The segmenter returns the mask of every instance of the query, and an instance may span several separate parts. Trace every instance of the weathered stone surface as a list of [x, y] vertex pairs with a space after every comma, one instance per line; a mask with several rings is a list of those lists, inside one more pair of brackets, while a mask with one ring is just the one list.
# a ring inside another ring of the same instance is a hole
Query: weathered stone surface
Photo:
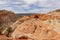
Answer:
[[[27, 20], [24, 20], [21, 24], [17, 25], [17, 26], [13, 33], [12, 34], [13, 39], [14, 38], [18, 38], [22, 36], [28, 36], [26, 37], [31, 38], [35, 40], [60, 40], [59, 38], [60, 38], [59, 34], [60, 36], [60, 30], [59, 32], [60, 28], [60, 22], [58, 22], [60, 18], [60, 16], [49, 15], [43, 14], [39, 14], [41, 15], [34, 15]], [[35, 16], [36, 16], [36, 17], [35, 18]], [[38, 17], [37, 18], [37, 16], [38, 16]], [[19, 21], [19, 20], [18, 19], [18, 21]], [[21, 21], [20, 20], [20, 22], [21, 22]], [[17, 21], [17, 23], [18, 23], [18, 22]], [[58, 37], [58, 38], [57, 39], [57, 37]]]
[[[0, 33], [2, 32], [4, 32], [5, 29], [9, 27], [11, 26], [9, 25], [12, 25], [15, 21], [19, 19], [19, 17], [14, 14], [15, 13], [10, 11], [4, 10], [0, 10], [0, 29], [2, 29], [2, 31]], [[4, 34], [5, 33], [3, 33], [3, 34]]]

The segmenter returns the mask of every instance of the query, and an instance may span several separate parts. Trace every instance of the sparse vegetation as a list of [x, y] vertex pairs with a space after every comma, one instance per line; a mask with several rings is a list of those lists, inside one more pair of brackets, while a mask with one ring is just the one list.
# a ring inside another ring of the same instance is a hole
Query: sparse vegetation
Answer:
[[6, 29], [7, 33], [8, 31], [7, 36], [11, 36], [10, 35], [12, 31], [12, 28], [10, 27], [8, 27], [7, 31]]

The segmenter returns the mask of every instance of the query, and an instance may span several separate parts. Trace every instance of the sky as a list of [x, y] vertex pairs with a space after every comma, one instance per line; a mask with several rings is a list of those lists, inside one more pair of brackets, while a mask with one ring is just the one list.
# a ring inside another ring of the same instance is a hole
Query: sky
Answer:
[[16, 13], [45, 13], [56, 9], [60, 9], [60, 0], [0, 0], [0, 10], [5, 10], [3, 9], [7, 10], [12, 11]]

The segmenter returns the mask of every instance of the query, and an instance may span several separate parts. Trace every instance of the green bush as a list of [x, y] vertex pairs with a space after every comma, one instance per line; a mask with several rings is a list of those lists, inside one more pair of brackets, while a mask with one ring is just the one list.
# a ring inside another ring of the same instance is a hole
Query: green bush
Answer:
[[12, 28], [10, 27], [8, 27], [7, 32], [8, 32], [7, 35], [8, 36], [11, 34], [12, 30]]

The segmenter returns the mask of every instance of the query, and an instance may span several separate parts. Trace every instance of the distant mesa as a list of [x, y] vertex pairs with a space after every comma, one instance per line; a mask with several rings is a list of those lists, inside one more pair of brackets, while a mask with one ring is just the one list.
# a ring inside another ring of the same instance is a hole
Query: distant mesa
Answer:
[[55, 10], [55, 12], [60, 12], [60, 9], [56, 9], [58, 10]]
[[60, 9], [59, 9], [52, 11], [47, 14], [54, 15], [60, 16]]

